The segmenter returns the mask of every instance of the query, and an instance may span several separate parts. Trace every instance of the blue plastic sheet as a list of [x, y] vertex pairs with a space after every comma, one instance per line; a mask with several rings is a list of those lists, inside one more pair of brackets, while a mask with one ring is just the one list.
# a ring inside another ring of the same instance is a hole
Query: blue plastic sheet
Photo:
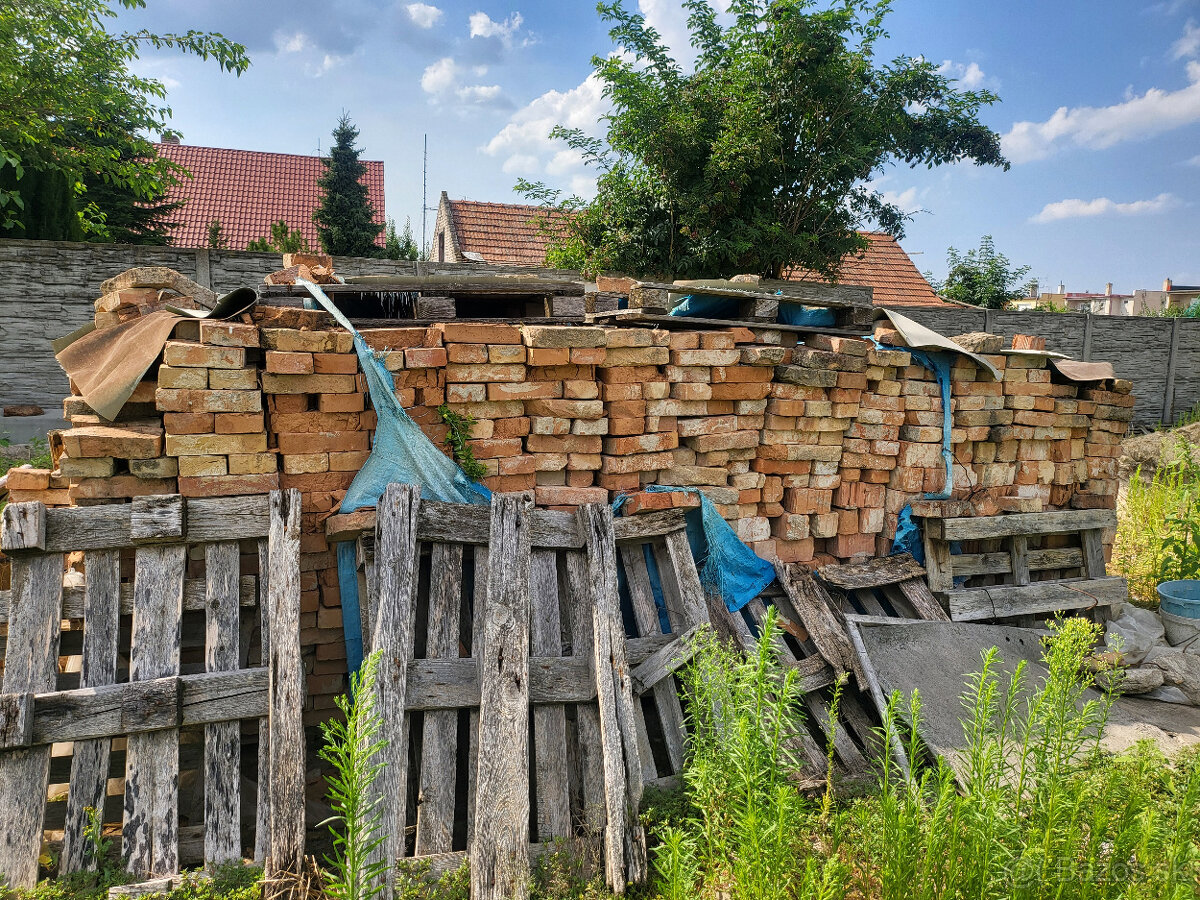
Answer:
[[[393, 377], [356, 329], [317, 285], [298, 279], [320, 306], [353, 335], [354, 347], [367, 380], [368, 388], [378, 420], [370, 455], [351, 483], [339, 510], [344, 513], [376, 505], [388, 483], [405, 483], [420, 486], [422, 498], [446, 502], [469, 503], [489, 503], [492, 494], [485, 486], [471, 481], [458, 466], [435, 446], [408, 415], [396, 397]], [[363, 655], [355, 547], [351, 542], [340, 542], [337, 547], [340, 592], [349, 671], [355, 672], [361, 664]]]
[[[738, 612], [775, 579], [775, 571], [771, 563], [759, 557], [743, 543], [707, 497], [698, 488], [690, 487], [650, 485], [644, 489], [650, 492], [683, 492], [699, 495], [701, 508], [690, 510], [686, 515], [688, 541], [698, 565], [701, 582], [709, 594], [720, 597], [730, 612]], [[650, 570], [656, 603], [660, 602], [661, 588], [654, 585], [656, 570]], [[627, 498], [622, 495], [613, 502], [613, 511], [618, 512]], [[664, 613], [660, 605], [660, 619]]]
[[[671, 316], [723, 319], [739, 319], [741, 301], [738, 298], [693, 294], [687, 296], [669, 312]], [[835, 317], [832, 309], [807, 307], [801, 304], [782, 299], [782, 292], [776, 292], [780, 298], [778, 321], [783, 324], [798, 326], [823, 327], [835, 325]]]
[[924, 565], [925, 559], [922, 536], [919, 526], [915, 520], [911, 505], [906, 505], [899, 513], [896, 532], [889, 555], [893, 555], [908, 552], [918, 564]]

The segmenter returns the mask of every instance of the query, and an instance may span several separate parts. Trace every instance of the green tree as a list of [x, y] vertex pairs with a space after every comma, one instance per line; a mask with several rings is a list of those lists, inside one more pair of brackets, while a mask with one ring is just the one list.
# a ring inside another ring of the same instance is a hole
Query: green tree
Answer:
[[1026, 276], [1030, 270], [1029, 266], [1014, 268], [1006, 256], [996, 251], [991, 234], [981, 238], [979, 247], [961, 254], [953, 247], [948, 248], [947, 255], [948, 274], [944, 281], [935, 280], [929, 272], [925, 275], [936, 292], [947, 299], [993, 309], [1000, 309], [1024, 294]]
[[875, 58], [890, 0], [732, 0], [728, 9], [732, 24], [722, 25], [707, 0], [685, 0], [692, 43], [699, 53], [691, 74], [671, 57], [660, 35], [618, 0], [597, 7], [622, 53], [593, 58], [594, 71], [611, 103], [605, 141], [560, 126], [552, 130], [598, 172], [597, 195], [589, 204], [522, 180], [516, 189], [529, 197], [574, 213], [563, 241], [570, 248], [561, 258], [581, 258], [589, 269], [675, 277], [726, 276], [741, 272], [778, 276], [790, 266], [803, 266], [833, 278], [846, 254], [866, 247], [857, 229], [867, 224], [901, 237], [908, 215], [871, 185], [890, 163], [928, 167], [965, 160], [1007, 168], [996, 134], [978, 121], [979, 109], [998, 100], [992, 92], [960, 90], [928, 60], [903, 56], [886, 63]]
[[[270, 252], [287, 253], [306, 252], [310, 249], [302, 233], [298, 230], [291, 230], [286, 221], [281, 219], [271, 224], [270, 229], [270, 236], [253, 239], [247, 244], [246, 250], [256, 252]], [[212, 228], [210, 224], [210, 241], [212, 234]]]
[[227, 249], [228, 243], [223, 231], [223, 227], [221, 223], [218, 219], [214, 219], [209, 225], [208, 230], [208, 248], [219, 250]]
[[412, 233], [411, 220], [406, 217], [406, 222], [402, 233], [397, 232], [394, 219], [388, 218], [385, 235], [385, 245], [381, 254], [382, 258], [398, 260], [417, 260], [420, 255]]
[[172, 48], [216, 62], [221, 69], [241, 74], [250, 65], [243, 46], [218, 34], [192, 30], [181, 34], [156, 34], [148, 31], [108, 32], [105, 20], [115, 17], [117, 8], [140, 9], [146, 0], [6, 0], [0, 14], [0, 176], [0, 230], [21, 233], [22, 215], [36, 191], [26, 179], [30, 171], [60, 176], [69, 187], [80, 231], [96, 238], [107, 238], [106, 209], [89, 190], [101, 184], [112, 187], [111, 201], [123, 191], [132, 201], [156, 204], [183, 169], [157, 155], [152, 144], [141, 135], [163, 131], [171, 111], [163, 102], [167, 90], [161, 81], [132, 74], [129, 67], [143, 47]]
[[333, 132], [334, 144], [327, 159], [322, 160], [325, 170], [319, 180], [322, 196], [321, 204], [313, 215], [322, 248], [331, 255], [372, 257], [377, 249], [374, 242], [384, 227], [373, 222], [375, 212], [369, 200], [367, 188], [361, 181], [367, 170], [359, 158], [361, 150], [354, 145], [360, 133], [344, 112]]

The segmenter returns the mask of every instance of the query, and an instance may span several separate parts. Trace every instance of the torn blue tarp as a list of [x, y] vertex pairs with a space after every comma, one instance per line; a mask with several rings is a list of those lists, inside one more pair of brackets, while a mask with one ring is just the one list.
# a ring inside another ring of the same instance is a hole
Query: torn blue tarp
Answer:
[[[697, 563], [702, 584], [710, 595], [720, 597], [731, 612], [739, 611], [775, 579], [773, 564], [759, 557], [741, 541], [710, 500], [698, 488], [688, 487], [651, 485], [643, 489], [652, 492], [683, 492], [699, 495], [701, 508], [689, 510], [686, 516], [688, 540]], [[622, 495], [613, 502], [613, 510], [618, 513], [627, 497]], [[654, 590], [656, 603], [661, 603], [661, 586]], [[651, 569], [652, 589], [656, 572]]]
[[[315, 301], [353, 335], [354, 346], [367, 381], [372, 404], [377, 415], [377, 425], [369, 457], [350, 485], [340, 507], [342, 513], [376, 505], [389, 482], [419, 485], [422, 498], [446, 502], [469, 503], [488, 503], [492, 494], [485, 486], [471, 481], [458, 466], [435, 446], [408, 415], [396, 397], [393, 377], [363, 338], [318, 286], [301, 279], [296, 282], [307, 289]], [[355, 546], [349, 542], [340, 542], [337, 547], [339, 582], [348, 665], [351, 672], [357, 671], [362, 661], [363, 653]]]
[[[740, 316], [741, 299], [696, 293], [688, 295], [669, 312], [671, 316], [737, 320]], [[781, 290], [775, 294], [779, 299], [778, 323], [796, 326], [823, 327], [833, 326], [836, 320], [832, 309], [808, 307], [784, 298]]]
[[896, 531], [889, 556], [904, 553], [909, 553], [918, 564], [924, 565], [925, 557], [922, 535], [920, 527], [915, 520], [911, 504], [906, 504], [899, 514]]

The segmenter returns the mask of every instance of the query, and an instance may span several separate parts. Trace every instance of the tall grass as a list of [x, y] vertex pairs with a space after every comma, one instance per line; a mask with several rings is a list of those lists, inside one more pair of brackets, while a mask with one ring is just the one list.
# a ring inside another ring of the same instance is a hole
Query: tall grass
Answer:
[[1118, 528], [1112, 556], [1112, 569], [1129, 579], [1131, 599], [1143, 606], [1157, 606], [1156, 584], [1161, 581], [1181, 577], [1196, 577], [1188, 572], [1187, 541], [1200, 524], [1200, 466], [1193, 458], [1194, 447], [1180, 437], [1168, 457], [1149, 478], [1143, 477], [1140, 467], [1129, 480], [1118, 509]]

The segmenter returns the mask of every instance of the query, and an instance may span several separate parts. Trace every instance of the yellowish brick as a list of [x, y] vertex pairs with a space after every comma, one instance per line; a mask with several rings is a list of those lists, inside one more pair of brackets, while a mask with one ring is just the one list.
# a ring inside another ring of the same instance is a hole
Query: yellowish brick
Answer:
[[177, 459], [178, 474], [185, 477], [223, 475], [228, 474], [226, 456], [208, 455], [197, 455], [195, 456], [182, 456]]
[[268, 474], [276, 472], [278, 467], [276, 455], [274, 452], [260, 452], [262, 453], [230, 454], [228, 458], [228, 471], [230, 475], [243, 475]]

